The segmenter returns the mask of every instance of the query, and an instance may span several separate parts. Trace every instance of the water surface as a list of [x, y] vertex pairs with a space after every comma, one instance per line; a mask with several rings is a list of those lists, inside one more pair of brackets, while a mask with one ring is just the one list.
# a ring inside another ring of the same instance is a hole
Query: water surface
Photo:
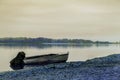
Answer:
[[97, 57], [107, 56], [107, 55], [120, 53], [120, 46], [118, 45], [103, 45], [97, 46], [99, 45], [90, 46], [86, 45], [88, 46], [67, 46], [63, 45], [57, 46], [59, 45], [53, 46], [54, 45], [40, 46], [19, 46], [21, 45], [17, 46], [19, 45], [15, 46], [11, 45], [12, 46], [8, 45], [10, 46], [6, 45], [8, 46], [4, 45], [6, 46], [0, 46], [0, 64], [1, 64], [0, 68], [0, 72], [6, 71], [10, 71], [12, 70], [9, 66], [9, 64], [10, 60], [14, 58], [17, 54], [20, 51], [24, 51], [26, 54], [26, 56], [40, 55], [44, 54], [55, 53], [65, 53], [69, 51], [70, 52], [68, 60], [68, 62], [71, 61], [84, 61], [88, 59], [91, 59]]

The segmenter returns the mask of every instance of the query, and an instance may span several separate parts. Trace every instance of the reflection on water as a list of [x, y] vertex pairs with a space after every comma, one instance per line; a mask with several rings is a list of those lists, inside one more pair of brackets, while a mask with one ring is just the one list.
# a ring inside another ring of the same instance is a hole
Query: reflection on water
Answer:
[[[120, 45], [111, 45], [113, 44], [109, 45], [107, 44], [103, 45], [105, 44], [100, 45], [94, 44], [95, 45], [91, 44], [83, 45], [76, 44], [78, 45], [72, 44], [45, 44], [44, 45], [34, 44], [35, 45], [31, 44], [27, 45], [29, 44], [22, 45], [18, 44], [0, 44], [0, 56], [1, 54], [0, 58], [1, 62], [0, 60], [1, 67], [0, 65], [0, 72], [4, 71], [13, 70], [8, 66], [10, 66], [9, 62], [16, 56], [19, 51], [24, 51], [26, 54], [26, 56], [30, 56], [39, 55], [53, 53], [59, 53], [63, 52], [65, 53], [69, 51], [70, 52], [69, 56], [68, 61], [85, 61], [85, 60], [97, 57], [105, 56], [116, 53], [120, 53]], [[17, 68], [19, 68], [18, 66]]]
[[0, 47], [9, 47], [10, 49], [10, 47], [14, 48], [15, 46], [15, 48], [28, 47], [41, 48], [41, 49], [45, 48], [58, 47], [66, 48], [69, 47], [76, 47], [80, 48], [81, 47], [82, 48], [87, 47], [91, 47], [96, 46], [94, 47], [108, 46], [113, 45], [111, 44], [83, 44], [85, 45], [81, 44], [75, 44], [61, 43], [55, 43], [49, 44], [51, 43], [47, 43], [45, 44], [0, 44]]

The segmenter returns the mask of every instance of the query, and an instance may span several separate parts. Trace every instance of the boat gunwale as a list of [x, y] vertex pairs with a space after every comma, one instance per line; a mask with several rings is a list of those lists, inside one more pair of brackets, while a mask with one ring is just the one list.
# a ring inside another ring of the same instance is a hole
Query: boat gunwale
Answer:
[[62, 56], [69, 55], [69, 53], [65, 53], [67, 54], [50, 54], [40, 55], [28, 57], [25, 58], [25, 60], [38, 58], [42, 57], [55, 56], [55, 55], [58, 56]]

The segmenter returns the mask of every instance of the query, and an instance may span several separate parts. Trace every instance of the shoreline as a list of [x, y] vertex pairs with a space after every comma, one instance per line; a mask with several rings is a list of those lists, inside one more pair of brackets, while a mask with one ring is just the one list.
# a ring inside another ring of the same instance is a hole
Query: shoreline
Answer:
[[14, 71], [1, 72], [0, 75], [0, 80], [119, 80], [120, 78], [120, 54], [112, 54], [114, 55], [110, 55], [105, 57], [96, 58], [85, 61], [71, 62], [62, 63], [52, 64], [36, 67], [24, 66], [27, 67], [31, 67], [29, 68], [24, 69], [20, 70]]

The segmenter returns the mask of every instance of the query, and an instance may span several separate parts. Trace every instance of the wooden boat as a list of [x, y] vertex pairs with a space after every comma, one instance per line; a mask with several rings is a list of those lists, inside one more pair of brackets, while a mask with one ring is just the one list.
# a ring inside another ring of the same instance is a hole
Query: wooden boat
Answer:
[[55, 63], [66, 62], [68, 58], [69, 52], [68, 53], [62, 54], [49, 54], [36, 56], [28, 57], [27, 56], [24, 60], [25, 65], [31, 65], [38, 64], [42, 65], [46, 64]]

